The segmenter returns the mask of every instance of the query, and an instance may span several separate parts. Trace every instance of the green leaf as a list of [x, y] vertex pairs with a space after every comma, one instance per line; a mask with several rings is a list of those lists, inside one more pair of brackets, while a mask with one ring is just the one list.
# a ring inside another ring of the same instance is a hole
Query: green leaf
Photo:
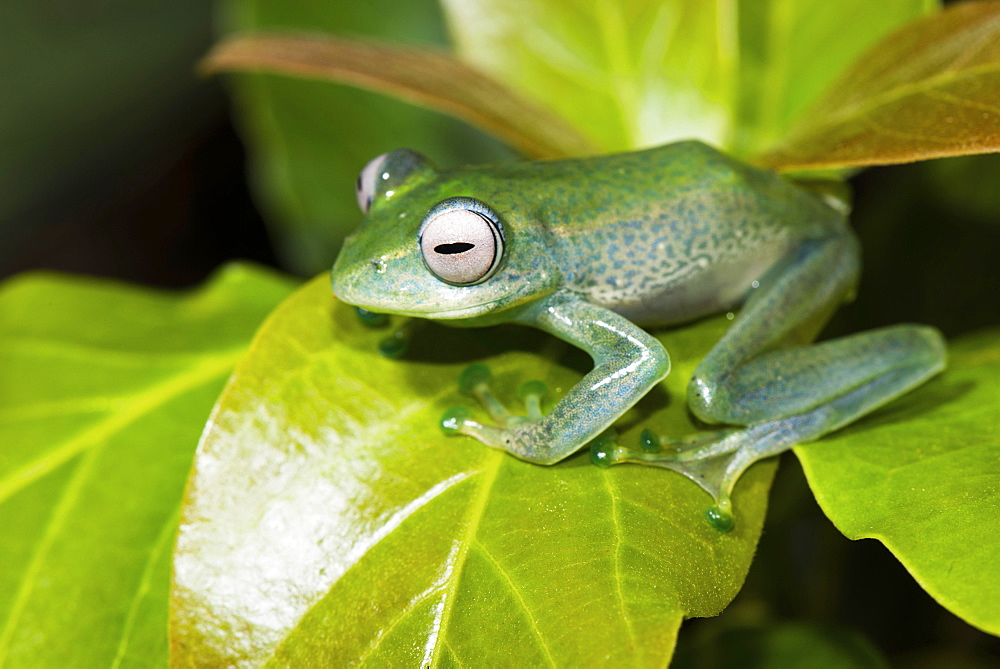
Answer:
[[[534, 330], [509, 326], [471, 331], [415, 321], [411, 351], [403, 361], [381, 357], [376, 346], [390, 332], [362, 327], [351, 309], [334, 301], [323, 275], [284, 304], [269, 319], [220, 400], [198, 451], [177, 545], [171, 629], [177, 664], [271, 663], [280, 666], [495, 664], [519, 666], [612, 663], [663, 667], [670, 656], [681, 617], [715, 615], [733, 598], [743, 581], [761, 529], [773, 462], [754, 466], [736, 488], [736, 530], [720, 534], [703, 519], [712, 499], [692, 482], [670, 471], [629, 465], [603, 470], [591, 465], [585, 451], [553, 467], [533, 466], [465, 438], [444, 438], [437, 423], [446, 408], [470, 402], [457, 391], [457, 375], [467, 363], [486, 360], [495, 373], [498, 396], [511, 399], [520, 381], [542, 377], [558, 396], [579, 380], [589, 363], [582, 353]], [[622, 440], [634, 440], [646, 425], [673, 434], [694, 430], [681, 399], [693, 368], [729, 322], [723, 317], [663, 335], [677, 364], [664, 389], [655, 390], [624, 418]]]
[[256, 269], [234, 266], [221, 273], [208, 286], [187, 295], [161, 294], [95, 280], [37, 275], [14, 279], [0, 289], [0, 503], [0, 665], [7, 667], [112, 666], [165, 663], [170, 551], [177, 523], [181, 495], [196, 441], [215, 398], [261, 319], [289, 289], [287, 281]]
[[938, 602], [971, 624], [995, 635], [1000, 633], [1000, 409], [1000, 330], [990, 330], [960, 340], [951, 348], [949, 366], [943, 375], [878, 413], [818, 443], [795, 448], [821, 508], [844, 534], [853, 539], [876, 538], [883, 543]]
[[[307, 276], [328, 268], [343, 238], [361, 221], [353, 190], [356, 178], [363, 165], [378, 154], [402, 147], [418, 150], [444, 166], [501, 160], [511, 155], [501, 146], [462, 122], [367, 91], [322, 82], [267, 74], [244, 74], [226, 76], [234, 102], [235, 116], [250, 153], [252, 185], [284, 263]], [[377, 36], [408, 43], [444, 45], [444, 37], [435, 0], [369, 0], [357, 3], [333, 3], [320, 0], [221, 0], [221, 24], [226, 33], [291, 30]]]
[[402, 99], [461, 118], [503, 140], [530, 158], [549, 158], [586, 153], [594, 149], [578, 133], [559, 118], [533, 105], [512, 90], [443, 52], [325, 36], [298, 34], [258, 34], [232, 37], [216, 46], [202, 63], [203, 70], [209, 73], [232, 71], [262, 71], [349, 84], [395, 95]]
[[727, 133], [736, 92], [737, 43], [732, 4], [689, 0], [681, 2], [592, 0], [581, 3], [567, 3], [556, 0], [443, 0], [452, 39], [461, 57], [562, 115], [608, 152], [658, 144], [684, 138], [700, 138], [720, 146]]
[[890, 164], [950, 156], [1000, 151], [1000, 2], [960, 2], [940, 14], [905, 26], [865, 53], [790, 132], [782, 144], [755, 160], [761, 164], [782, 170], [821, 169]]
[[858, 54], [893, 28], [938, 6], [935, 0], [901, 0], [888, 5], [860, 0], [778, 0], [738, 3], [717, 3], [694, 0], [595, 0], [571, 5], [557, 0], [443, 0], [455, 45], [463, 58], [552, 108], [595, 139], [604, 151], [633, 149], [696, 137], [743, 157], [783, 136], [790, 124]]
[[739, 98], [733, 114], [734, 127], [726, 147], [739, 156], [752, 155], [784, 138], [791, 127], [859, 55], [894, 29], [939, 7], [938, 0], [895, 0], [891, 2], [872, 2], [864, 0], [767, 0], [739, 3]]

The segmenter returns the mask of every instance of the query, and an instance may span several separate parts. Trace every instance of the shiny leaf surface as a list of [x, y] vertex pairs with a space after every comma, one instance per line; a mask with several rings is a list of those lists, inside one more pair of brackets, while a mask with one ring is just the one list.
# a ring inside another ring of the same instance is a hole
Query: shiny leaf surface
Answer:
[[990, 330], [957, 341], [950, 350], [949, 366], [945, 373], [877, 414], [818, 443], [795, 448], [819, 505], [841, 531], [851, 539], [876, 538], [890, 550], [937, 601], [957, 615], [985, 631], [1000, 635], [1000, 500], [1000, 344], [1000, 330]]
[[287, 282], [261, 270], [231, 266], [202, 289], [185, 295], [165, 294], [93, 280], [35, 274], [10, 281], [0, 289], [0, 523], [0, 666], [14, 667], [111, 666], [165, 664], [167, 654], [166, 630], [171, 548], [177, 524], [181, 495], [198, 436], [224, 381], [267, 312], [291, 289]]
[[[321, 276], [273, 313], [221, 399], [200, 446], [183, 513], [175, 558], [172, 628], [174, 660], [178, 665], [240, 663], [308, 666], [356, 663], [413, 665], [472, 664], [534, 665], [631, 664], [662, 667], [670, 656], [681, 617], [715, 615], [733, 598], [743, 581], [760, 532], [773, 462], [754, 466], [736, 488], [737, 526], [729, 535], [713, 530], [702, 516], [712, 499], [693, 483], [671, 472], [629, 465], [603, 470], [592, 466], [585, 451], [554, 467], [533, 466], [465, 438], [444, 438], [436, 423], [446, 408], [471, 401], [458, 393], [456, 377], [465, 364], [484, 360], [492, 367], [499, 397], [512, 398], [520, 381], [542, 377], [558, 396], [578, 380], [589, 363], [581, 353], [532, 329], [508, 327], [468, 330], [416, 323], [411, 352], [402, 361], [383, 358], [376, 346], [390, 331], [369, 329], [330, 295], [327, 277]], [[693, 367], [729, 321], [724, 317], [663, 335], [676, 363], [665, 389], [657, 389], [624, 418], [621, 439], [634, 440], [647, 425], [671, 435], [692, 430], [682, 397]]]
[[781, 170], [819, 169], [889, 164], [949, 156], [1000, 151], [1000, 2], [959, 2], [940, 14], [911, 24], [886, 38], [864, 54], [800, 121], [780, 146], [757, 159], [758, 163]]

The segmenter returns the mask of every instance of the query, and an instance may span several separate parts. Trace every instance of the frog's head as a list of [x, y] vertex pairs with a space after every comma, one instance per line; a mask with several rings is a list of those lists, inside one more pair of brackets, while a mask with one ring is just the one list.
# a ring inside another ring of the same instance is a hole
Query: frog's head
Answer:
[[[439, 174], [419, 153], [399, 149], [373, 159], [362, 171], [357, 182], [358, 204], [367, 217], [359, 230], [347, 238], [332, 270], [333, 291], [340, 300], [375, 312], [441, 319], [465, 319], [479, 317], [523, 304], [554, 289], [560, 277], [549, 257], [537, 225], [513, 210], [517, 195], [505, 191], [485, 170]], [[503, 199], [505, 207], [493, 207], [487, 199]]]

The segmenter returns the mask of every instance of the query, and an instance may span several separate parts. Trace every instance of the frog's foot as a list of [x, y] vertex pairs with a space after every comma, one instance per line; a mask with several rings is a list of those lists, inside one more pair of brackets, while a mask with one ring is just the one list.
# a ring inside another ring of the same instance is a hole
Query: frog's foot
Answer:
[[490, 389], [491, 374], [488, 367], [482, 364], [474, 364], [464, 369], [459, 378], [459, 387], [462, 392], [477, 399], [495, 421], [496, 425], [483, 424], [472, 419], [469, 410], [464, 407], [454, 407], [445, 412], [440, 421], [441, 429], [448, 435], [465, 435], [473, 437], [491, 447], [510, 450], [510, 432], [514, 427], [538, 421], [543, 418], [541, 403], [548, 390], [542, 381], [534, 380], [523, 383], [518, 389], [518, 395], [524, 404], [527, 416], [518, 415], [509, 411]]
[[740, 475], [753, 463], [790, 447], [785, 442], [775, 422], [741, 429], [736, 428], [695, 434], [684, 438], [661, 441], [653, 432], [644, 429], [639, 439], [639, 449], [616, 445], [611, 439], [601, 437], [591, 443], [591, 459], [594, 464], [605, 467], [626, 462], [640, 463], [662, 467], [681, 473], [699, 485], [714, 498], [716, 505], [706, 511], [706, 519], [717, 529], [728, 532], [734, 525], [731, 498], [731, 492]]

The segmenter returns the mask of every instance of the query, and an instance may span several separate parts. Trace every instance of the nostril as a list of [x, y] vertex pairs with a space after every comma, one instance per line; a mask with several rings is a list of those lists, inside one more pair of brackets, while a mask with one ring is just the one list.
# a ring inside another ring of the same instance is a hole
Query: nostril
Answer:
[[386, 256], [383, 255], [377, 258], [374, 258], [369, 261], [376, 273], [381, 274], [385, 272], [387, 267]]

